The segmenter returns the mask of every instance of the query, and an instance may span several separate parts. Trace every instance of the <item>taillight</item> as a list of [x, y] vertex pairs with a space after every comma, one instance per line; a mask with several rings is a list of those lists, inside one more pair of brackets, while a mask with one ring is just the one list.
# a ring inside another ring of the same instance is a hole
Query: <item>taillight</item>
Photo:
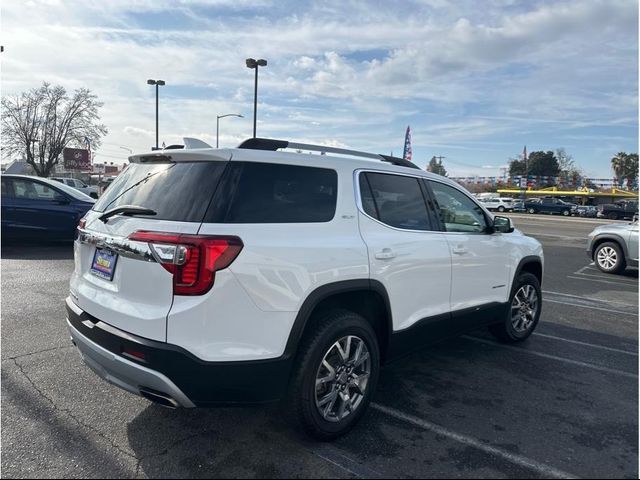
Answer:
[[128, 236], [130, 240], [148, 243], [154, 257], [165, 269], [173, 275], [173, 290], [175, 295], [201, 295], [207, 293], [214, 284], [215, 272], [228, 267], [235, 259], [243, 248], [243, 244], [239, 237], [231, 236], [208, 236], [146, 231], [138, 231]]

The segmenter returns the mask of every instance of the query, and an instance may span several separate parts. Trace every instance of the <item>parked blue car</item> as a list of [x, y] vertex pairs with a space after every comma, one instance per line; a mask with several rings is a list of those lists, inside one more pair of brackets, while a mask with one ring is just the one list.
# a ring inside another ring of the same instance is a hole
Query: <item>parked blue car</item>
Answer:
[[94, 199], [66, 185], [43, 178], [19, 175], [1, 175], [1, 229], [2, 241], [30, 240], [47, 241], [72, 241], [75, 237], [77, 223], [94, 204]]

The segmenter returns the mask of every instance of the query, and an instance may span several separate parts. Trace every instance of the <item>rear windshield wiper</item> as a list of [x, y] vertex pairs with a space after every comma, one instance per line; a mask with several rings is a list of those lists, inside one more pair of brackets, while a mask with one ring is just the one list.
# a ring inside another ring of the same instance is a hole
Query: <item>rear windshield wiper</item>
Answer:
[[123, 205], [109, 210], [103, 213], [99, 218], [102, 222], [106, 223], [109, 218], [115, 215], [121, 214], [130, 216], [137, 215], [155, 215], [158, 213], [151, 209], [146, 208], [138, 206], [130, 205]]

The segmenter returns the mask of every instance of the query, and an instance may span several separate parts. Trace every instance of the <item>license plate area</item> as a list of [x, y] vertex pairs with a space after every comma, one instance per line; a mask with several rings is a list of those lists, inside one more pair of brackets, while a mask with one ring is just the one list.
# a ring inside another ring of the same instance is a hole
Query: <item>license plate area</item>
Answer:
[[110, 250], [102, 248], [96, 248], [90, 272], [94, 275], [108, 281], [112, 282], [118, 257], [118, 254]]

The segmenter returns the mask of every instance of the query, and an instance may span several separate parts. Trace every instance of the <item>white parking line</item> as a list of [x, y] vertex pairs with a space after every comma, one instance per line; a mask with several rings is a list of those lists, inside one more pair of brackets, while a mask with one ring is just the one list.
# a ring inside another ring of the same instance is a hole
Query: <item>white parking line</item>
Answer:
[[635, 285], [639, 283], [632, 278], [622, 277], [616, 277], [606, 276], [602, 274], [598, 274], [586, 273], [582, 272], [580, 273], [573, 273], [576, 275], [591, 277], [595, 277], [596, 278], [612, 280], [618, 282], [622, 282], [627, 283], [630, 285]]
[[591, 343], [578, 341], [546, 334], [538, 333], [537, 332], [532, 335], [542, 337], [565, 342], [589, 347], [624, 354], [634, 356], [638, 356], [638, 353], [616, 348], [593, 344]]
[[[575, 275], [581, 275], [590, 276], [617, 281], [628, 281], [634, 284], [638, 283], [636, 279], [620, 276], [611, 277], [611, 274], [607, 274], [600, 271], [593, 262], [588, 265], [583, 267], [577, 271], [572, 273]], [[596, 273], [596, 276], [592, 273], [585, 273], [585, 269]]]
[[634, 286], [634, 284], [603, 280], [600, 280], [592, 278], [586, 278], [575, 276], [568, 275], [567, 278], [576, 279], [586, 281], [590, 281], [609, 284], [614, 285], [619, 285]]
[[555, 468], [520, 455], [498, 448], [472, 437], [455, 432], [436, 424], [432, 423], [383, 405], [376, 403], [372, 403], [371, 407], [385, 414], [423, 429], [445, 437], [468, 446], [475, 448], [495, 457], [499, 457], [509, 462], [531, 470], [535, 472], [544, 478], [550, 478], [572, 479], [578, 477]]
[[[549, 294], [586, 300], [594, 300], [590, 298], [582, 296], [564, 293], [551, 291], [543, 290], [543, 294]], [[612, 300], [606, 300], [595, 299], [601, 301], [608, 304], [616, 304], [628, 307], [638, 308], [638, 305], [619, 302]]]
[[524, 353], [543, 358], [550, 359], [607, 373], [621, 376], [629, 378], [638, 379], [638, 375], [631, 373], [622, 371], [589, 363], [557, 356], [524, 348], [515, 347], [493, 341], [471, 336], [465, 335], [460, 338], [462, 338], [476, 342], [485, 344], [517, 352]]
[[[608, 309], [610, 308], [604, 308], [588, 305], [582, 303], [574, 302], [568, 302], [550, 299], [546, 298], [543, 302], [547, 302], [560, 304], [579, 307], [580, 308], [584, 308], [602, 311], [618, 314], [624, 315], [635, 316], [638, 314], [634, 313], [626, 312], [618, 310]], [[626, 320], [621, 320], [629, 323], [637, 323], [636, 321], [630, 322]]]

